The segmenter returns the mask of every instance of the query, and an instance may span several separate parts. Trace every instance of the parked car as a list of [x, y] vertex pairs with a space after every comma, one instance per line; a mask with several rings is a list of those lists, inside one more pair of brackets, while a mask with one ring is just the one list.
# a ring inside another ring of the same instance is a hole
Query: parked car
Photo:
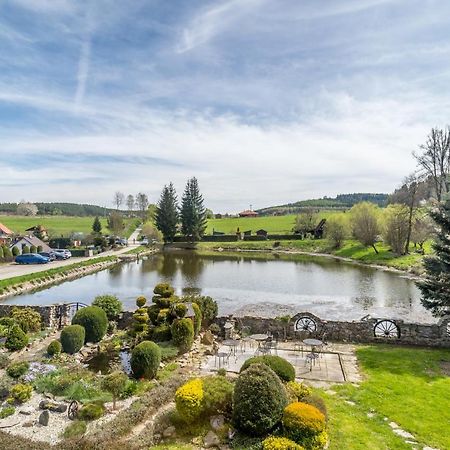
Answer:
[[70, 251], [66, 249], [53, 249], [53, 250], [55, 253], [56, 259], [67, 259], [71, 257], [72, 255]]
[[149, 243], [148, 239], [146, 238], [145, 238], [141, 240], [140, 243], [142, 245], [148, 245]]
[[46, 257], [51, 261], [54, 261], [56, 258], [56, 253], [53, 251], [49, 251], [51, 252], [39, 252], [39, 255]]
[[16, 263], [21, 264], [45, 264], [49, 262], [49, 258], [46, 257], [39, 254], [30, 253], [28, 254], [24, 254], [16, 256], [15, 261]]

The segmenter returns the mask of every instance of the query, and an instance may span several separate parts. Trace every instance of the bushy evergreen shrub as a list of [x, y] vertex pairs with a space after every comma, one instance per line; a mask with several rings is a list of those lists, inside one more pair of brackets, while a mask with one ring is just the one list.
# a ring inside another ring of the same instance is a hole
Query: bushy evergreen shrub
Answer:
[[54, 340], [48, 345], [47, 350], [47, 354], [51, 356], [57, 355], [61, 353], [62, 349], [62, 346], [59, 340]]
[[37, 247], [33, 245], [31, 245], [30, 248], [30, 253], [37, 253]]
[[200, 417], [202, 412], [203, 390], [203, 381], [198, 378], [189, 381], [176, 390], [175, 401], [177, 411], [182, 419], [187, 423], [191, 423]]
[[294, 381], [289, 381], [286, 385], [287, 392], [289, 397], [292, 401], [291, 402], [303, 401], [303, 398], [310, 395], [312, 393], [312, 389], [304, 384]]
[[20, 383], [18, 383], [11, 388], [10, 392], [11, 398], [15, 401], [19, 403], [23, 403], [27, 401], [31, 398], [32, 394], [32, 386], [28, 384]]
[[85, 329], [80, 325], [71, 325], [65, 327], [61, 332], [60, 341], [63, 349], [65, 353], [73, 354], [78, 352], [83, 346], [85, 341]]
[[147, 310], [144, 306], [146, 302], [146, 297], [141, 296], [136, 299], [136, 304], [138, 308], [133, 315], [132, 334], [136, 336], [136, 335], [140, 334], [142, 335], [146, 333], [148, 329], [148, 323], [149, 319], [148, 315]]
[[116, 296], [112, 295], [99, 295], [93, 300], [92, 305], [99, 307], [104, 310], [106, 314], [109, 321], [116, 320], [118, 315], [120, 314], [123, 308], [123, 304]]
[[89, 421], [96, 420], [103, 416], [105, 409], [103, 405], [99, 403], [87, 403], [79, 410], [78, 415], [78, 419], [80, 420]]
[[295, 380], [295, 369], [291, 363], [285, 359], [281, 357], [274, 355], [266, 355], [262, 356], [257, 356], [247, 359], [241, 367], [240, 372], [242, 372], [247, 369], [250, 365], [255, 364], [264, 364], [271, 368], [280, 378], [281, 380], [286, 382]]
[[20, 308], [14, 307], [11, 312], [11, 316], [14, 320], [21, 328], [25, 333], [32, 332], [38, 332], [41, 328], [41, 316], [38, 312], [33, 309], [28, 307]]
[[6, 371], [9, 376], [13, 378], [17, 379], [24, 375], [28, 372], [29, 368], [29, 363], [24, 361], [25, 362], [18, 362], [12, 363], [7, 367]]
[[161, 361], [161, 351], [159, 347], [156, 343], [149, 341], [143, 341], [135, 347], [132, 351], [130, 363], [133, 373], [136, 378], [144, 378], [151, 379], [155, 377]]
[[170, 341], [172, 336], [171, 333], [171, 329], [169, 325], [167, 324], [163, 324], [155, 327], [151, 329], [150, 336], [151, 334], [151, 340], [155, 342], [161, 342]]
[[[13, 247], [11, 252], [12, 256], [15, 256], [13, 257], [20, 255], [20, 251], [18, 247]], [[4, 250], [4, 255], [6, 258], [7, 253], [8, 252]]]
[[193, 344], [194, 338], [194, 328], [192, 320], [187, 318], [177, 319], [172, 323], [171, 329], [172, 339], [174, 343], [178, 348], [180, 353], [184, 353], [190, 350]]
[[203, 378], [203, 390], [204, 392], [202, 406], [202, 413], [206, 415], [211, 415], [219, 413], [227, 414], [231, 413], [232, 407], [233, 384], [223, 376], [217, 375], [219, 376], [210, 376]]
[[302, 446], [284, 437], [270, 436], [264, 440], [262, 444], [263, 450], [305, 450]]
[[216, 301], [212, 298], [208, 296], [192, 295], [188, 295], [183, 297], [183, 302], [196, 303], [200, 308], [202, 315], [202, 320], [205, 327], [211, 324], [217, 316], [218, 312], [218, 305]]
[[202, 314], [200, 308], [196, 303], [192, 303], [192, 305], [194, 312], [194, 319], [193, 317], [194, 325], [194, 335], [196, 338], [199, 334], [201, 329], [202, 321]]
[[138, 308], [141, 308], [146, 304], [147, 300], [144, 296], [138, 296], [136, 300], [136, 304]]
[[149, 319], [152, 324], [157, 325], [158, 314], [159, 314], [160, 309], [156, 304], [150, 305], [152, 306], [147, 307], [147, 311]]
[[28, 245], [24, 245], [22, 248], [22, 254], [29, 254], [30, 252], [30, 247]]
[[186, 304], [182, 303], [177, 303], [174, 308], [176, 316], [179, 318], [184, 318], [186, 314], [187, 310], [187, 308]]
[[20, 327], [18, 324], [14, 324], [9, 328], [5, 345], [6, 348], [11, 351], [16, 351], [20, 350], [24, 348], [28, 345], [29, 339], [28, 337]]
[[104, 310], [96, 306], [88, 306], [78, 310], [72, 320], [72, 325], [81, 325], [85, 330], [85, 342], [99, 342], [105, 335], [107, 330], [108, 324], [107, 316]]
[[253, 364], [243, 371], [239, 376], [235, 384], [233, 399], [233, 416], [236, 427], [247, 434], [259, 436], [269, 433], [281, 420], [283, 415], [283, 411], [288, 401], [286, 391], [281, 381], [274, 371], [264, 364]]

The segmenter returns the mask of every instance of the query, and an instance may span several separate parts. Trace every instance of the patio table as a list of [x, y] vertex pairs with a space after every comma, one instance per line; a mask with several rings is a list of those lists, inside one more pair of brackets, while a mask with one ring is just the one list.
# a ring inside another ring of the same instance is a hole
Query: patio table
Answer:
[[230, 353], [234, 355], [232, 356], [236, 356], [236, 350], [240, 343], [240, 341], [238, 340], [229, 339], [222, 341], [222, 345], [230, 348]]
[[252, 334], [254, 335], [250, 335], [249, 338], [252, 339], [258, 343], [258, 345], [255, 354], [258, 354], [261, 348], [261, 346], [264, 342], [268, 340], [270, 336], [267, 334]]
[[309, 358], [310, 366], [310, 373], [312, 370], [313, 360], [315, 365], [315, 359], [319, 357], [319, 353], [315, 351], [317, 347], [322, 347], [324, 343], [320, 340], [311, 338], [309, 338], [302, 341], [302, 343], [306, 346], [310, 346], [311, 348], [311, 353], [307, 355], [307, 357], [306, 362]]

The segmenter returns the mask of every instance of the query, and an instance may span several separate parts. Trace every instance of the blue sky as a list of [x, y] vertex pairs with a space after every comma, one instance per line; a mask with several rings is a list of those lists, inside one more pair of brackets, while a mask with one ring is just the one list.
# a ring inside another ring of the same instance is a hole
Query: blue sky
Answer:
[[238, 211], [252, 204], [255, 208], [326, 195], [358, 191], [391, 192], [415, 166], [411, 153], [424, 141], [431, 127], [449, 124], [450, 82], [450, 2], [443, 0], [222, 0], [211, 1], [139, 0], [120, 2], [113, 0], [0, 0], [0, 201], [76, 201], [110, 206], [116, 189], [127, 193], [147, 192], [151, 201], [156, 201], [163, 185], [172, 180], [181, 194], [186, 178], [196, 175], [208, 206], [217, 211]]

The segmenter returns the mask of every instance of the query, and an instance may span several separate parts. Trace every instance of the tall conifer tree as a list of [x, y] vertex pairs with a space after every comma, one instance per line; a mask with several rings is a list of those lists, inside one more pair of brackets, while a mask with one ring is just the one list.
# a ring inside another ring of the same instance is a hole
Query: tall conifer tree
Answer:
[[161, 196], [156, 207], [155, 216], [155, 223], [156, 227], [163, 235], [164, 242], [172, 242], [177, 231], [177, 226], [179, 218], [176, 190], [171, 182], [168, 186], [164, 186]]
[[426, 271], [426, 276], [424, 280], [417, 283], [423, 297], [421, 302], [426, 308], [431, 310], [434, 315], [443, 315], [450, 314], [450, 202], [448, 199], [445, 204], [441, 204], [434, 210], [429, 213], [437, 228], [437, 233], [433, 245], [435, 251], [435, 255], [425, 258], [424, 263]]
[[200, 192], [197, 180], [194, 176], [187, 182], [185, 190], [183, 194], [180, 212], [182, 227], [182, 231], [183, 235], [188, 237], [193, 241], [200, 240], [204, 234], [207, 226], [206, 211], [203, 202], [203, 198]]

